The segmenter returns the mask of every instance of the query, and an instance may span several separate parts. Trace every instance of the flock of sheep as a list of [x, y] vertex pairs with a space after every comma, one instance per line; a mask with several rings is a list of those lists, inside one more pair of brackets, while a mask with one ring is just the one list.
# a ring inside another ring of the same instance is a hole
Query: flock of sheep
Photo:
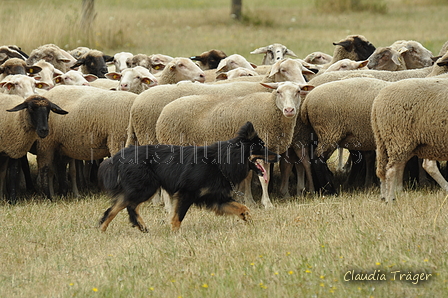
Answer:
[[[220, 50], [211, 50], [192, 57], [172, 57], [160, 54], [147, 55], [122, 52], [109, 56], [97, 50], [81, 47], [68, 52], [53, 44], [42, 45], [27, 54], [14, 45], [0, 47], [0, 153], [0, 194], [14, 204], [17, 200], [17, 172], [20, 163], [28, 190], [35, 191], [26, 156], [29, 151], [37, 156], [39, 190], [48, 198], [57, 193], [67, 195], [71, 182], [71, 191], [78, 197], [78, 182], [85, 184], [97, 163], [129, 145], [163, 144], [200, 146], [232, 138], [242, 124], [251, 121], [268, 148], [282, 156], [279, 166], [281, 175], [279, 190], [282, 196], [290, 196], [289, 180], [294, 167], [297, 181], [296, 193], [335, 191], [333, 175], [325, 163], [335, 150], [348, 149], [350, 154], [347, 164], [339, 164], [339, 170], [346, 169], [349, 179], [362, 177], [364, 186], [371, 185], [375, 179], [375, 172], [381, 183], [381, 196], [388, 202], [394, 201], [396, 192], [403, 188], [405, 166], [414, 155], [423, 160], [422, 167], [448, 192], [448, 183], [441, 174], [436, 161], [448, 159], [448, 142], [445, 137], [448, 126], [448, 105], [445, 99], [448, 95], [448, 41], [436, 57], [419, 42], [400, 40], [389, 46], [376, 48], [363, 35], [350, 35], [335, 44], [333, 55], [315, 51], [301, 60], [293, 51], [278, 43], [256, 49], [250, 54], [264, 54], [262, 64], [257, 66], [238, 54], [228, 56]], [[37, 123], [34, 109], [28, 108], [11, 111], [15, 107], [37, 97], [47, 100], [52, 108], [44, 113], [42, 122]], [[269, 195], [270, 166], [260, 180], [262, 191], [261, 203], [266, 207], [273, 207]], [[251, 189], [252, 178], [250, 175], [235, 194], [243, 194], [244, 203], [254, 205]], [[46, 129], [47, 135], [38, 132]]]

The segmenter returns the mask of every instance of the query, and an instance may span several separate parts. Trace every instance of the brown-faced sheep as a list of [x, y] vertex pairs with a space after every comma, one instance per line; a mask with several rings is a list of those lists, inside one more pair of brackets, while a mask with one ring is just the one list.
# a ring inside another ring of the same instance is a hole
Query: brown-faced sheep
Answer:
[[[413, 156], [432, 161], [437, 160], [448, 160], [448, 144], [446, 136], [446, 125], [448, 121], [446, 112], [448, 108], [446, 100], [448, 96], [448, 80], [436, 78], [402, 80], [386, 87], [380, 92], [373, 102], [371, 118], [373, 130], [377, 147], [377, 175], [381, 181], [381, 195], [389, 203], [395, 199], [396, 192], [402, 190], [402, 182], [403, 172], [406, 162]], [[448, 191], [448, 185], [441, 175], [434, 162], [425, 161], [423, 165], [427, 171], [444, 189]]]
[[53, 44], [45, 44], [35, 49], [31, 52], [29, 57], [26, 61], [27, 65], [33, 65], [39, 61], [39, 60], [43, 60], [52, 64], [56, 68], [65, 73], [76, 63], [76, 59], [64, 50]]
[[[277, 89], [271, 93], [265, 92], [252, 93], [242, 97], [230, 95], [196, 95], [183, 97], [166, 105], [162, 111], [156, 125], [157, 140], [163, 144], [188, 145], [204, 145], [228, 138], [229, 134], [233, 136], [241, 124], [247, 121], [251, 121], [266, 143], [266, 147], [270, 150], [277, 153], [285, 152], [291, 143], [298, 111], [300, 107], [300, 95], [311, 90], [312, 86], [288, 82], [263, 84], [267, 87]], [[262, 181], [263, 195], [261, 201], [266, 208], [272, 207], [267, 190], [267, 184], [269, 177], [269, 170]], [[252, 197], [245, 194], [246, 203], [254, 204]], [[251, 187], [245, 187], [246, 191]]]
[[138, 54], [126, 60], [126, 64], [128, 68], [132, 68], [136, 66], [142, 66], [150, 70], [151, 73], [154, 74], [162, 71], [166, 66], [170, 62], [174, 59], [173, 57], [161, 54], [154, 54], [150, 55], [142, 54]]
[[275, 43], [264, 47], [261, 47], [249, 53], [252, 54], [264, 54], [263, 58], [262, 65], [272, 65], [278, 61], [284, 59], [286, 55], [297, 57], [297, 56], [293, 51], [289, 49], [285, 46], [279, 43]]
[[375, 70], [382, 70], [395, 71], [406, 70], [406, 64], [403, 58], [401, 53], [394, 49], [390, 47], [378, 47], [375, 51], [369, 58], [368, 68]]

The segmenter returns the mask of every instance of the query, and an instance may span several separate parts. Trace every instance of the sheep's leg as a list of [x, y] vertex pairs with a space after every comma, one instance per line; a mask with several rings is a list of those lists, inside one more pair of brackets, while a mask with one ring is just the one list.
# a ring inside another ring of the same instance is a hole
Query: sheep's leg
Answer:
[[0, 199], [4, 197], [5, 193], [5, 182], [7, 174], [7, 169], [8, 165], [9, 157], [5, 156], [0, 156]]
[[19, 187], [19, 164], [20, 160], [16, 159], [10, 158], [8, 163], [9, 175], [7, 185], [9, 189], [8, 194], [8, 202], [11, 204], [16, 204], [17, 202], [17, 190]]
[[443, 176], [442, 176], [435, 160], [432, 160], [424, 159], [422, 165], [423, 169], [439, 184], [441, 188], [448, 192], [448, 183]]
[[290, 174], [292, 171], [293, 165], [290, 161], [284, 154], [281, 155], [280, 163], [281, 181], [280, 190], [280, 194], [284, 197], [290, 197], [289, 188], [289, 180]]
[[21, 168], [23, 172], [25, 180], [26, 186], [27, 191], [30, 192], [34, 193], [36, 191], [31, 177], [29, 162], [28, 163], [27, 155], [26, 155], [21, 158], [20, 157], [20, 162]]
[[243, 187], [244, 197], [244, 201], [245, 205], [252, 206], [256, 206], [256, 204], [253, 198], [251, 186], [253, 173], [252, 171], [249, 171], [248, 175], [242, 183], [239, 184]]
[[366, 165], [366, 172], [365, 183], [365, 187], [369, 187], [374, 184], [375, 166], [375, 151], [365, 151], [364, 154]]
[[336, 170], [339, 172], [342, 172], [344, 167], [343, 160], [343, 149], [344, 149], [343, 147], [339, 147], [338, 150], [338, 165]]
[[403, 170], [406, 163], [406, 161], [397, 161], [395, 162], [388, 162], [387, 168], [386, 171], [386, 199], [386, 203], [392, 203], [395, 199], [395, 195], [397, 190], [398, 182], [398, 178], [403, 175], [400, 171]]
[[261, 201], [265, 208], [270, 208], [274, 207], [270, 200], [268, 192], [268, 188], [270, 176], [270, 166], [268, 163], [264, 163], [264, 166], [266, 173], [267, 180], [265, 181], [264, 177], [259, 177], [260, 182], [262, 187], [262, 196]]
[[[305, 176], [299, 174], [299, 171], [297, 174], [297, 183], [298, 187], [305, 184], [305, 178], [306, 180], [307, 190], [312, 193], [315, 191], [313, 178], [312, 173], [310, 155], [309, 149], [305, 147], [301, 148], [298, 148], [294, 147], [294, 151], [304, 168], [305, 174]], [[299, 195], [299, 191], [298, 193], [299, 187], [297, 190], [297, 194]]]
[[305, 192], [306, 188], [305, 182], [306, 180], [306, 170], [304, 165], [302, 164], [304, 163], [296, 163], [295, 166], [297, 178], [296, 180], [297, 182], [296, 190], [297, 196], [299, 196], [303, 194]]
[[77, 184], [77, 180], [76, 175], [77, 175], [76, 170], [76, 163], [74, 159], [70, 159], [69, 164], [69, 174], [71, 178], [71, 181], [72, 191], [75, 197], [78, 198], [79, 196], [79, 192]]

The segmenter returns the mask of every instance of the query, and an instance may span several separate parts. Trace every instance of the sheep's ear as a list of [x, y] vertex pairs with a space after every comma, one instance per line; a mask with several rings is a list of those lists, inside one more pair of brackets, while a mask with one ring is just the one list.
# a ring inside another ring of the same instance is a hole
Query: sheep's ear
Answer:
[[369, 60], [365, 60], [361, 62], [358, 66], [358, 68], [362, 68], [366, 66], [367, 66], [367, 65], [369, 62]]
[[156, 70], [162, 70], [166, 67], [165, 66], [164, 64], [154, 64], [156, 65], [151, 65], [152, 68]]
[[257, 65], [253, 63], [250, 63], [249, 61], [249, 63], [254, 69], [257, 68]]
[[200, 56], [193, 56], [189, 58], [192, 60], [195, 61], [203, 61], [203, 58]]
[[58, 69], [55, 68], [54, 70], [53, 77], [55, 77], [65, 74], [63, 72]]
[[[435, 57], [431, 57], [431, 59], [434, 63], [435, 62], [440, 58], [443, 56], [437, 56]], [[0, 74], [2, 72], [0, 68]]]
[[[401, 65], [401, 62], [400, 64], [402, 55], [400, 52], [400, 55], [398, 55], [395, 53], [393, 53], [392, 56], [391, 60], [395, 63], [393, 64], [399, 65], [397, 66]], [[404, 52], [403, 53], [404, 55]]]
[[300, 85], [300, 95], [304, 96], [308, 94], [309, 92], [315, 88], [314, 86], [310, 85]]
[[352, 42], [347, 40], [348, 41], [337, 42], [339, 43], [334, 43], [332, 44], [336, 46], [338, 45], [344, 47], [346, 51], [351, 52], [353, 49], [353, 44]]
[[58, 61], [60, 61], [64, 63], [70, 63], [71, 61], [67, 58], [66, 57], [61, 55], [62, 56], [57, 56], [56, 59]]
[[38, 66], [26, 66], [25, 68], [27, 73], [29, 73], [31, 75], [38, 73], [42, 70], [42, 68]]
[[14, 88], [16, 86], [13, 83], [9, 82], [3, 82], [5, 83], [0, 83], [0, 86], [7, 89], [8, 90], [10, 90]]
[[228, 78], [227, 73], [221, 73], [217, 75], [215, 79], [218, 81], [223, 80], [229, 79]]
[[11, 109], [5, 111], [12, 112], [19, 111], [27, 108], [28, 107], [28, 103], [29, 102], [25, 101], [24, 102], [18, 105]]
[[42, 89], [49, 90], [51, 88], [50, 85], [44, 82], [36, 81], [35, 83], [35, 87], [39, 88], [37, 89]]
[[88, 82], [92, 82], [98, 79], [98, 77], [92, 74], [87, 74], [83, 76]]
[[293, 56], [294, 57], [299, 57], [291, 50], [287, 49], [285, 53], [285, 55]]
[[259, 83], [265, 87], [272, 89], [277, 89], [279, 85], [279, 83]]
[[111, 62], [115, 59], [113, 58], [115, 57], [107, 55], [103, 55], [103, 58], [105, 62]]
[[314, 70], [309, 69], [304, 66], [302, 66], [302, 74], [307, 74], [312, 75], [317, 73], [318, 71], [317, 69], [317, 72], [312, 71]]
[[77, 60], [77, 61], [74, 65], [70, 67], [70, 69], [74, 69], [84, 64], [85, 64], [85, 59], [82, 58], [82, 59]]
[[150, 86], [148, 87], [151, 87], [157, 85], [158, 82], [153, 80], [148, 77], [143, 77], [141, 80], [143, 84], [146, 84]]
[[62, 82], [62, 77], [60, 76], [58, 76], [54, 78], [54, 82], [57, 84], [63, 83]]
[[57, 105], [53, 103], [50, 103], [50, 110], [55, 113], [63, 115], [68, 114], [68, 112], [62, 109]]
[[268, 47], [261, 47], [249, 53], [252, 54], [263, 54], [267, 52], [268, 51]]
[[106, 72], [105, 77], [111, 80], [120, 80], [121, 76], [121, 74], [116, 72], [110, 72], [112, 73], [107, 73]]

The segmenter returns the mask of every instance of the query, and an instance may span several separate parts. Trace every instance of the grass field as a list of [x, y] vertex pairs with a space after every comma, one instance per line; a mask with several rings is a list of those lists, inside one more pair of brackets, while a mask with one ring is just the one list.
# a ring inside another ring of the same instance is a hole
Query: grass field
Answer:
[[[15, 207], [0, 201], [0, 297], [359, 297], [448, 297], [448, 204], [446, 194], [437, 187], [429, 187], [405, 192], [399, 195], [396, 203], [389, 206], [379, 201], [379, 188], [360, 191], [343, 191], [336, 197], [310, 196], [281, 200], [274, 189], [272, 197], [275, 209], [251, 208], [253, 223], [245, 224], [233, 217], [218, 217], [207, 211], [194, 208], [187, 214], [179, 233], [172, 233], [163, 207], [145, 204], [141, 212], [151, 232], [144, 234], [131, 228], [125, 212], [120, 213], [104, 234], [96, 229], [96, 223], [109, 205], [109, 199], [100, 193], [88, 193], [79, 198], [56, 198], [52, 203], [37, 197], [26, 198]], [[387, 13], [367, 11], [327, 13], [313, 1], [279, 1], [243, 0], [244, 20], [240, 23], [229, 18], [230, 0], [190, 1], [96, 0], [96, 23], [90, 35], [81, 34], [78, 23], [82, 1], [7, 1], [0, 1], [1, 44], [17, 44], [27, 52], [45, 43], [54, 43], [66, 49], [89, 46], [111, 54], [121, 51], [150, 54], [161, 53], [173, 56], [191, 56], [213, 48], [224, 50], [228, 54], [239, 53], [255, 63], [261, 63], [262, 57], [248, 54], [253, 49], [276, 42], [282, 43], [302, 57], [313, 51], [334, 52], [332, 43], [350, 34], [363, 34], [376, 46], [386, 46], [399, 39], [412, 39], [420, 42], [436, 55], [448, 38], [448, 6], [442, 1], [387, 0]], [[353, 281], [360, 273], [369, 278], [387, 280]]]

